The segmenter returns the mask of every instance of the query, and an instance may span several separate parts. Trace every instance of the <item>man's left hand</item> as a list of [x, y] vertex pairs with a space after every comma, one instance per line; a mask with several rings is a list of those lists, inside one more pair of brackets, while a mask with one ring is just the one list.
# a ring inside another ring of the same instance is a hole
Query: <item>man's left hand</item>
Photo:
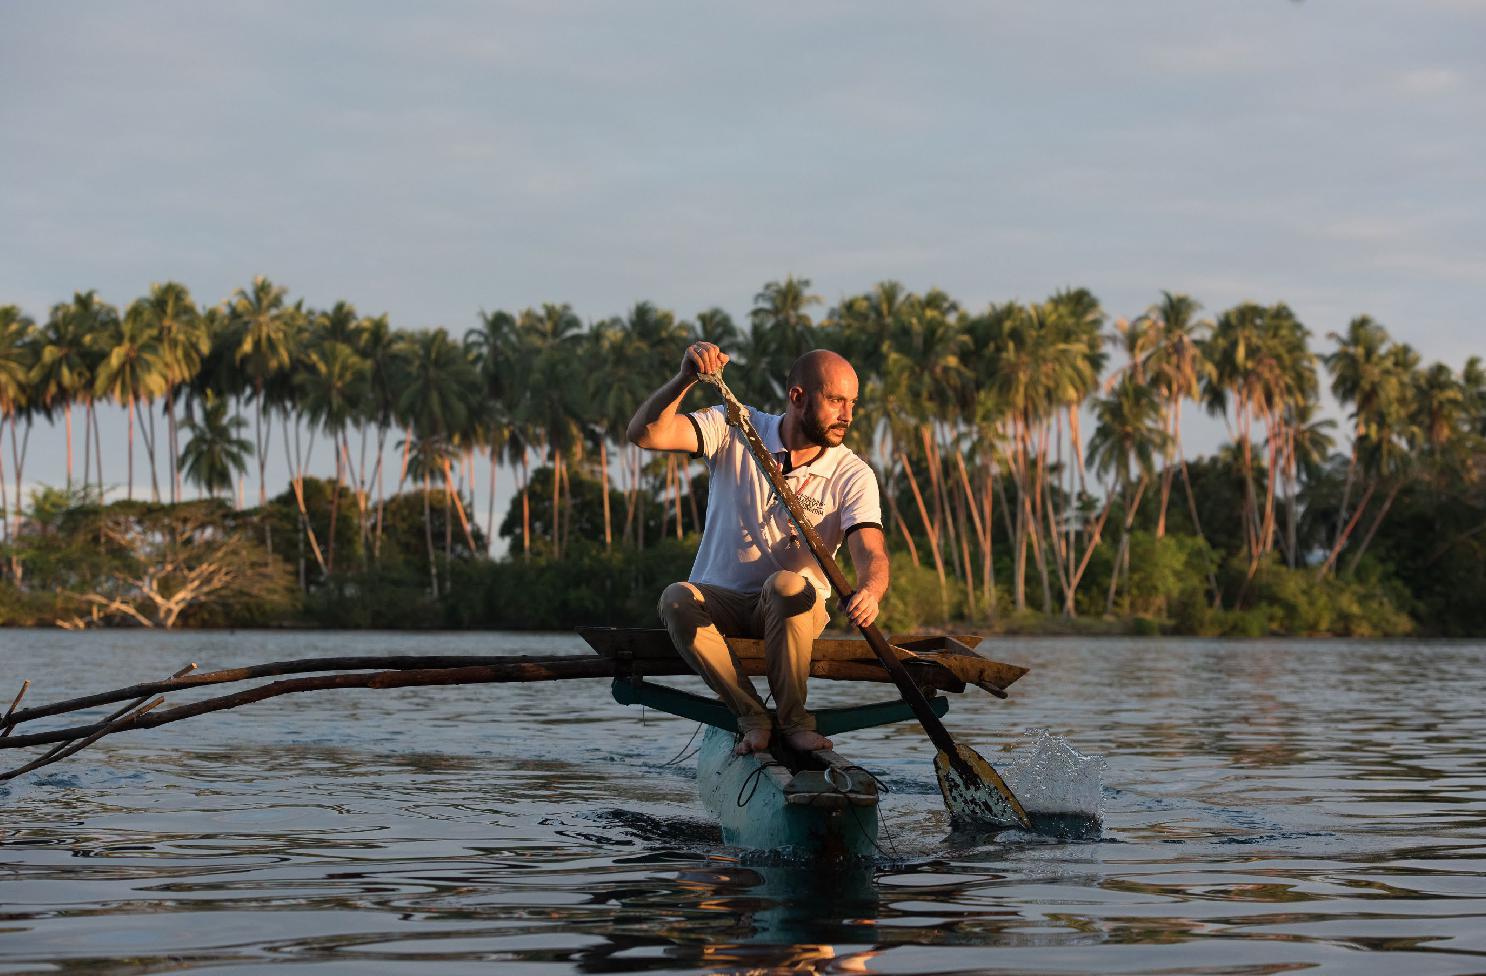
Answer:
[[854, 626], [865, 627], [873, 623], [879, 614], [879, 600], [868, 590], [864, 588], [854, 592], [850, 598], [841, 604], [841, 608]]

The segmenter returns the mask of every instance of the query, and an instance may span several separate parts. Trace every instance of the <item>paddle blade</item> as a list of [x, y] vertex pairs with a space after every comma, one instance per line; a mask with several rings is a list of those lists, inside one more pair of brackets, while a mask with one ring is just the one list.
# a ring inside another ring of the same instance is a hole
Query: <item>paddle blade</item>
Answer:
[[1031, 830], [1030, 817], [1005, 782], [986, 760], [964, 743], [957, 743], [954, 756], [940, 750], [935, 759], [935, 770], [946, 805], [956, 826], [967, 827], [978, 825], [1018, 825]]

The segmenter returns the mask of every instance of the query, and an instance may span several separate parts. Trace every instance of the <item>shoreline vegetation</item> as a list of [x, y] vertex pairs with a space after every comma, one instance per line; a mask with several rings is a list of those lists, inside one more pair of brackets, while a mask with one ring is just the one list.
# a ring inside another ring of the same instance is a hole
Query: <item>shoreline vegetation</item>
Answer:
[[[748, 403], [779, 410], [787, 367], [808, 348], [834, 348], [855, 364], [864, 386], [849, 444], [877, 469], [894, 572], [882, 625], [897, 632], [963, 627], [986, 633], [1430, 636], [1486, 635], [1486, 367], [1429, 364], [1365, 314], [1327, 335], [1324, 353], [1288, 305], [1244, 303], [1206, 317], [1196, 299], [1168, 291], [1132, 319], [1112, 318], [1085, 288], [968, 310], [942, 291], [912, 292], [890, 281], [828, 307], [801, 277], [766, 283], [742, 326], [717, 307], [685, 320], [646, 301], [622, 315], [584, 323], [568, 305], [483, 313], [462, 337], [440, 328], [403, 331], [344, 302], [318, 311], [261, 276], [216, 306], [199, 305], [184, 285], [165, 282], [120, 310], [83, 291], [37, 321], [12, 304], [0, 307], [0, 625], [94, 626], [570, 629], [579, 624], [653, 625], [660, 589], [688, 572], [706, 506], [706, 468], [684, 455], [646, 455], [623, 440], [631, 412], [699, 337], [733, 354], [728, 381]], [[67, 482], [21, 496], [27, 450], [34, 435], [66, 438]], [[1209, 457], [1188, 457], [1181, 444], [1182, 416], [1200, 408], [1225, 421], [1230, 441]], [[103, 445], [96, 416], [105, 403], [128, 414], [128, 443]], [[1317, 415], [1323, 382], [1347, 414], [1342, 426]], [[493, 481], [504, 470], [517, 486], [506, 512], [495, 511]], [[288, 485], [268, 484], [267, 459], [283, 456]], [[126, 498], [106, 500], [104, 486], [122, 473]], [[708, 407], [705, 391], [692, 391], [684, 409]], [[508, 555], [491, 558], [492, 537], [506, 539]]]

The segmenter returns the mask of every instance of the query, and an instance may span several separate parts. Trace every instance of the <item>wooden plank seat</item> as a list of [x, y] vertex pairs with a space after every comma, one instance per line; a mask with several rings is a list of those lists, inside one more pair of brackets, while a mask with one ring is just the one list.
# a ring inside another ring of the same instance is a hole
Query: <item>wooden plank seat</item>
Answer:
[[[981, 639], [978, 635], [903, 635], [889, 640], [920, 689], [960, 693], [970, 683], [997, 697], [1006, 698], [1006, 689], [1029, 670], [1023, 667], [990, 660], [973, 650]], [[602, 656], [616, 661], [622, 673], [643, 676], [685, 675], [693, 673], [674, 647], [666, 630], [659, 628], [580, 627], [577, 632]], [[823, 638], [814, 642], [811, 676], [835, 680], [892, 682], [864, 639]], [[747, 674], [756, 676], [765, 674], [762, 639], [730, 637], [726, 640]]]

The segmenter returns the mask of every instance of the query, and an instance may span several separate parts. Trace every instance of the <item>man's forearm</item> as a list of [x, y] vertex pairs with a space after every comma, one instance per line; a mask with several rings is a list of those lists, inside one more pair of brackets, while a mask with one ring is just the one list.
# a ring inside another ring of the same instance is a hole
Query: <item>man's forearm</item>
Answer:
[[890, 562], [886, 553], [871, 553], [863, 572], [858, 573], [859, 581], [858, 589], [867, 591], [880, 602], [888, 589], [890, 572]]
[[643, 402], [630, 422], [626, 433], [631, 442], [642, 447], [648, 447], [654, 430], [667, 424], [677, 413], [680, 404], [685, 395], [696, 382], [695, 378], [678, 372]]

